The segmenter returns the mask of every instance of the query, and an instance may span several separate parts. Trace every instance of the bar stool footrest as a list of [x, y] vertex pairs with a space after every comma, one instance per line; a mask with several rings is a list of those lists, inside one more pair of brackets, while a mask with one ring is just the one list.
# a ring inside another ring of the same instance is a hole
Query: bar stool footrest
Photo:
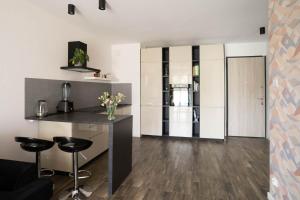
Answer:
[[[86, 179], [91, 177], [92, 175], [92, 173], [90, 171], [86, 170], [78, 170], [78, 179]], [[70, 177], [74, 177], [74, 173], [72, 172], [70, 173], [69, 174]], [[82, 174], [84, 175], [81, 175]]]
[[51, 177], [55, 175], [55, 171], [50, 169], [41, 169], [40, 172], [40, 176], [43, 177]]

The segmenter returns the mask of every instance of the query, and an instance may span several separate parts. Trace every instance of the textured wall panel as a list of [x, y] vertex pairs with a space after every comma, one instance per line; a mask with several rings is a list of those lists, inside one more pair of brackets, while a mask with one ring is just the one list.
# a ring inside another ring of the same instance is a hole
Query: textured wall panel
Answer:
[[270, 96], [270, 177], [270, 193], [275, 200], [300, 200], [300, 0], [269, 0], [269, 55], [268, 55], [270, 70], [269, 74]]

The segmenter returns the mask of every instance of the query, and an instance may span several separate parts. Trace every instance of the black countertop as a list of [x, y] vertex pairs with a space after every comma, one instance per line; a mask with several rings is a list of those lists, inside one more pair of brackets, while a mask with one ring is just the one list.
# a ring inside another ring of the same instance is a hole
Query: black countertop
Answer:
[[[95, 106], [96, 107], [92, 107], [82, 108], [75, 111], [78, 112], [89, 112], [96, 113], [105, 112], [106, 110], [106, 108], [105, 107]], [[132, 106], [129, 104], [121, 104], [117, 106], [117, 109], [129, 106]]]
[[[107, 115], [105, 114], [99, 114], [100, 112], [104, 112], [106, 108], [96, 107], [92, 107], [88, 108], [80, 109], [79, 110], [69, 113], [61, 113], [49, 114], [47, 117], [41, 118], [34, 116], [29, 117], [25, 117], [26, 120], [47, 121], [58, 122], [77, 123], [81, 123], [100, 124], [98, 123], [105, 124], [112, 124], [128, 118], [132, 117], [132, 115], [116, 115], [116, 119], [111, 121], [107, 119]], [[127, 106], [132, 106], [130, 105], [119, 105], [118, 108], [126, 107]]]

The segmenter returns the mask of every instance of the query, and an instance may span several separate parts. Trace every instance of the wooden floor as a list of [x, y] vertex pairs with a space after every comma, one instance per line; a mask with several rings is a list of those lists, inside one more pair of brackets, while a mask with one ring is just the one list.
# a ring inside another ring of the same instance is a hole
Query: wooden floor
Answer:
[[[236, 138], [230, 138], [225, 142], [205, 141], [186, 139], [177, 139], [146, 137], [139, 139], [134, 139], [133, 146], [133, 171], [123, 184], [114, 195], [112, 199], [117, 200], [188, 200], [247, 200], [266, 199], [269, 186], [269, 146], [268, 141], [264, 139]], [[94, 192], [90, 200], [102, 200], [107, 199], [107, 164], [108, 154], [105, 153], [85, 167], [93, 172], [93, 177], [83, 182]], [[55, 184], [55, 193], [53, 199], [57, 199], [57, 195], [63, 190], [72, 185], [70, 178], [56, 175], [53, 179]]]

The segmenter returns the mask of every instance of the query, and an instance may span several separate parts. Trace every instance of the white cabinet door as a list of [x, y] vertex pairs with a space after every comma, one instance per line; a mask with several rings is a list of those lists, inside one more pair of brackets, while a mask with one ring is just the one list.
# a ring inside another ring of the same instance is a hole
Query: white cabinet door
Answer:
[[149, 48], [141, 50], [141, 135], [153, 135], [162, 136], [162, 48]]
[[172, 62], [170, 63], [169, 74], [170, 77], [169, 82], [171, 84], [192, 84], [192, 61], [187, 61], [189, 62]]
[[213, 60], [224, 59], [224, 45], [222, 44], [218, 44], [214, 45], [201, 45], [200, 48], [200, 60]]
[[224, 101], [225, 103], [224, 96], [225, 85], [224, 78], [224, 60], [201, 60], [200, 63], [200, 102], [201, 106], [218, 107], [224, 107]]
[[222, 44], [216, 45], [204, 45], [200, 46], [200, 137], [203, 138], [220, 139], [224, 139], [225, 125], [224, 109], [225, 103], [225, 88], [224, 73], [225, 69], [224, 60], [224, 48]]
[[218, 107], [200, 107], [200, 136], [201, 138], [218, 139], [224, 139], [225, 128], [224, 113], [224, 107], [216, 108]]
[[169, 107], [169, 136], [182, 137], [192, 137], [192, 107]]
[[160, 62], [151, 62], [153, 63], [148, 62], [150, 63], [141, 63], [141, 105], [154, 105], [159, 106], [157, 105], [162, 105], [162, 63]]
[[188, 62], [192, 60], [192, 46], [178, 46], [176, 47], [170, 47], [169, 50], [170, 62]]
[[141, 134], [144, 135], [148, 135], [161, 136], [162, 134], [162, 106], [141, 106]]
[[157, 62], [162, 63], [162, 48], [143, 48], [145, 49], [141, 49], [141, 60], [142, 64], [144, 62]]
[[190, 46], [179, 46], [177, 47], [170, 47], [169, 54], [170, 56], [169, 73], [170, 78], [169, 81], [170, 84], [192, 84], [192, 47]]
[[[65, 123], [61, 122], [52, 122], [40, 121], [38, 127], [38, 137], [42, 139], [52, 140], [56, 136], [74, 137], [79, 138], [88, 139], [93, 141], [93, 145], [88, 149], [82, 152], [86, 159], [79, 155], [79, 167], [85, 164], [108, 149], [108, 125], [86, 124]], [[73, 168], [72, 163], [72, 156], [68, 153], [62, 151], [55, 145], [54, 147], [46, 151], [41, 155], [41, 159], [42, 167], [45, 168], [51, 169], [68, 172], [72, 172]]]

